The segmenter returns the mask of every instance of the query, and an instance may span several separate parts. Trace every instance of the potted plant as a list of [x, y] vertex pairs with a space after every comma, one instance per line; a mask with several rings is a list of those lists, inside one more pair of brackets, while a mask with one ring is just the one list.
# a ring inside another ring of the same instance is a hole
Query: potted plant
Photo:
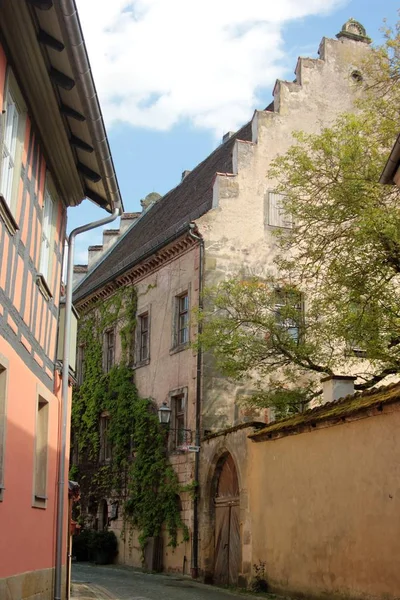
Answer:
[[93, 531], [90, 537], [89, 544], [89, 548], [93, 559], [96, 564], [100, 564], [102, 565], [111, 563], [114, 559], [118, 551], [118, 541], [116, 536], [113, 531], [103, 530], [105, 531]]

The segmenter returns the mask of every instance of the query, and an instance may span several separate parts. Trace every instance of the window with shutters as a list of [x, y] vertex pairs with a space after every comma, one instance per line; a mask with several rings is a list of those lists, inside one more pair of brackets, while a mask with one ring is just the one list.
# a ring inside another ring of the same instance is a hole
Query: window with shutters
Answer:
[[273, 192], [268, 192], [267, 207], [267, 225], [276, 227], [285, 228], [293, 228], [293, 223], [292, 216], [286, 213], [282, 205], [283, 195]]
[[48, 432], [49, 410], [49, 402], [39, 395], [37, 403], [36, 424], [35, 447], [35, 460], [34, 483], [34, 506], [38, 508], [46, 508], [47, 500], [47, 482], [48, 460]]

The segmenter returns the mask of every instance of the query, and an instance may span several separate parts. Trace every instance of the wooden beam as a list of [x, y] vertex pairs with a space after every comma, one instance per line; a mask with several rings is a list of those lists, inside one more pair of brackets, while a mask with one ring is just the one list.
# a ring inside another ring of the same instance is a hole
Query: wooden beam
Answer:
[[49, 73], [50, 77], [56, 85], [68, 91], [70, 91], [75, 85], [75, 81], [63, 73], [59, 71], [53, 67], [51, 67]]
[[84, 115], [83, 115], [71, 107], [67, 105], [62, 103], [60, 106], [60, 111], [67, 116], [79, 121], [83, 122], [86, 120]]
[[39, 29], [39, 31], [37, 35], [37, 38], [40, 43], [50, 47], [55, 50], [59, 52], [63, 51], [65, 47], [63, 43], [57, 39], [52, 36], [42, 29]]
[[71, 145], [72, 145], [84, 151], [91, 153], [94, 151], [93, 147], [91, 146], [83, 140], [78, 137], [74, 135], [71, 135], [70, 140]]
[[84, 192], [86, 197], [90, 199], [101, 207], [105, 208], [110, 205], [109, 204], [107, 200], [95, 192], [89, 189], [90, 188], [85, 188]]
[[77, 164], [77, 168], [82, 174], [85, 177], [94, 183], [96, 183], [100, 181], [101, 180], [101, 176], [97, 173], [79, 161]]
[[36, 8], [40, 9], [41, 10], [48, 10], [52, 8], [53, 4], [52, 0], [28, 0], [28, 2]]

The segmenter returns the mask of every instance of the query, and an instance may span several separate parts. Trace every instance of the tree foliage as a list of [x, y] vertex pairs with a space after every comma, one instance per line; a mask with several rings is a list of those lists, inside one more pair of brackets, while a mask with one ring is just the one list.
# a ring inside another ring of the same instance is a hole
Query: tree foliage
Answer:
[[293, 227], [275, 230], [275, 259], [270, 272], [247, 278], [237, 277], [221, 283], [208, 292], [211, 309], [203, 313], [203, 344], [214, 351], [219, 368], [233, 378], [254, 377], [259, 391], [253, 395], [250, 402], [263, 406], [274, 406], [282, 413], [298, 410], [319, 393], [321, 375], [340, 374], [351, 369], [357, 376], [356, 388], [365, 389], [400, 371], [400, 195], [397, 187], [379, 184], [379, 179], [399, 131], [400, 115], [400, 30], [398, 24], [394, 30], [385, 29], [385, 43], [372, 51], [362, 68], [361, 92], [353, 114], [342, 114], [331, 127], [324, 128], [318, 135], [294, 131], [294, 144], [285, 155], [276, 157], [267, 176], [276, 183], [275, 192], [282, 194], [282, 209], [293, 218]]

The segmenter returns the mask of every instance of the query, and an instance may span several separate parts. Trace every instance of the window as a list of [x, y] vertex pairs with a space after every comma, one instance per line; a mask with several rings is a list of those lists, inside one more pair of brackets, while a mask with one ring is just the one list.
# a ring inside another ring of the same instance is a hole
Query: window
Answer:
[[115, 358], [115, 332], [113, 328], [105, 333], [105, 372], [109, 372], [114, 364]]
[[187, 292], [177, 297], [177, 336], [176, 345], [182, 345], [188, 343], [189, 339], [189, 298]]
[[284, 228], [292, 228], [293, 226], [292, 216], [287, 214], [282, 207], [282, 201], [284, 195], [272, 192], [268, 192], [267, 212], [268, 212], [267, 220], [267, 224], [271, 226], [279, 227]]
[[48, 456], [48, 429], [49, 403], [39, 395], [37, 406], [36, 430], [35, 443], [35, 461], [34, 484], [34, 506], [44, 508], [46, 507], [47, 495], [47, 478]]
[[20, 113], [13, 95], [10, 90], [6, 93], [5, 112], [5, 128], [3, 142], [2, 171], [1, 172], [1, 192], [8, 206], [11, 206], [12, 190], [13, 184], [15, 163], [18, 137], [18, 126], [20, 117]]
[[107, 462], [111, 460], [112, 449], [109, 437], [109, 429], [110, 419], [109, 414], [105, 412], [101, 414], [100, 421], [100, 462]]
[[2, 122], [3, 130], [0, 175], [0, 193], [3, 197], [7, 206], [12, 212], [15, 205], [18, 186], [18, 182], [20, 175], [20, 164], [25, 128], [26, 107], [12, 71], [8, 69], [6, 88], [2, 109], [4, 114]]
[[139, 317], [139, 354], [138, 358], [139, 362], [141, 362], [149, 359], [149, 314], [145, 313]]
[[288, 292], [280, 290], [276, 290], [275, 311], [276, 322], [285, 330], [294, 341], [299, 342], [299, 328], [302, 312], [302, 298], [300, 293], [294, 291], [292, 292]]
[[4, 469], [5, 447], [6, 412], [7, 383], [7, 370], [0, 362], [0, 502], [3, 498], [4, 488]]
[[185, 429], [185, 398], [183, 394], [175, 396], [172, 397], [174, 419], [173, 432], [174, 433], [173, 444], [175, 448], [179, 448], [181, 446], [186, 442]]
[[44, 196], [44, 201], [42, 225], [42, 233], [41, 250], [39, 271], [48, 282], [50, 278], [51, 250], [51, 245], [53, 225], [53, 220], [54, 202], [46, 185]]
[[83, 344], [79, 344], [77, 350], [77, 366], [76, 375], [77, 383], [78, 385], [82, 385], [84, 381], [85, 371], [85, 349]]

